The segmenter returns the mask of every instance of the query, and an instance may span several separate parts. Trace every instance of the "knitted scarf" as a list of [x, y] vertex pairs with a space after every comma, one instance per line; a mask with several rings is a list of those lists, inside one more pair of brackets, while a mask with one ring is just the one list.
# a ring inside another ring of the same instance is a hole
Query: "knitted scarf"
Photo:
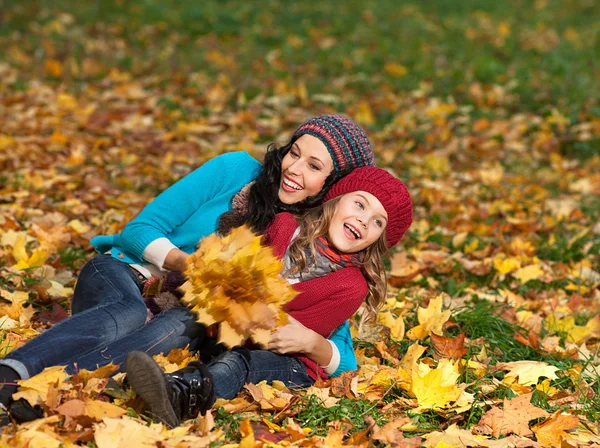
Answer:
[[221, 236], [227, 235], [232, 229], [243, 225], [246, 221], [246, 216], [248, 213], [248, 202], [250, 189], [254, 182], [254, 181], [247, 184], [237, 193], [236, 193], [232, 199], [232, 210], [223, 213], [219, 218], [218, 225], [216, 229], [216, 233]]
[[301, 272], [290, 272], [293, 268], [288, 247], [284, 256], [285, 267], [284, 271], [284, 275], [288, 280], [303, 281], [318, 277], [324, 276], [339, 269], [353, 266], [360, 267], [362, 263], [362, 253], [357, 253], [349, 254], [341, 252], [331, 244], [326, 236], [321, 236], [316, 239], [315, 244], [316, 253], [313, 255], [308, 247], [305, 250], [307, 261], [306, 267]]
[[358, 253], [345, 253], [341, 252], [330, 243], [327, 237], [323, 235], [316, 239], [315, 244], [317, 254], [321, 255], [325, 257], [336, 264], [340, 265], [341, 267], [360, 266], [362, 262], [362, 256]]

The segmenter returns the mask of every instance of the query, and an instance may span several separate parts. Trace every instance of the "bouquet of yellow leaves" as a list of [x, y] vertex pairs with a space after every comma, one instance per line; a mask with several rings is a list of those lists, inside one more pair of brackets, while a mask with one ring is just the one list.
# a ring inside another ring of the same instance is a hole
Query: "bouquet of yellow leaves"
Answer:
[[271, 330], [286, 323], [286, 315], [280, 308], [297, 294], [284, 278], [280, 277], [284, 264], [273, 254], [272, 248], [261, 246], [261, 237], [253, 234], [246, 225], [233, 230], [228, 236], [221, 238], [215, 235], [204, 238], [197, 249], [187, 260], [188, 264], [185, 274], [188, 280], [181, 288], [184, 292], [183, 301], [197, 314], [199, 322], [208, 326], [219, 322], [219, 341], [230, 347], [242, 344], [246, 339], [251, 338], [254, 342], [266, 345], [269, 341]]

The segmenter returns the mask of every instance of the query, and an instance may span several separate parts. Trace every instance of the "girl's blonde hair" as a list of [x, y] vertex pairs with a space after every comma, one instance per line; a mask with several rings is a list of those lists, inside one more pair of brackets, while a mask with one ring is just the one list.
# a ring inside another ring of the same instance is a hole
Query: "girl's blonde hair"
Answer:
[[[308, 261], [306, 250], [307, 247], [312, 257], [316, 257], [316, 248], [315, 241], [319, 236], [327, 235], [329, 227], [341, 196], [339, 196], [317, 207], [311, 209], [303, 213], [300, 217], [299, 233], [290, 246], [289, 251], [291, 267], [286, 273], [297, 274], [306, 268]], [[374, 243], [363, 251], [363, 258], [360, 268], [368, 284], [368, 292], [366, 303], [369, 311], [375, 315], [385, 299], [387, 291], [387, 282], [383, 260], [388, 251], [384, 231], [380, 238]]]

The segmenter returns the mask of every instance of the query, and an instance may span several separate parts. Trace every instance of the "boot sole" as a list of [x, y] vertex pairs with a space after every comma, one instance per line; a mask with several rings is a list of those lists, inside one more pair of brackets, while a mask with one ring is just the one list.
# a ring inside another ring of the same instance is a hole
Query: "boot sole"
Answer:
[[142, 397], [145, 403], [149, 415], [155, 420], [166, 424], [171, 427], [177, 427], [180, 423], [170, 402], [167, 392], [167, 385], [164, 374], [160, 368], [148, 354], [139, 351], [135, 351], [128, 354], [125, 363], [128, 381], [135, 391], [137, 395]]

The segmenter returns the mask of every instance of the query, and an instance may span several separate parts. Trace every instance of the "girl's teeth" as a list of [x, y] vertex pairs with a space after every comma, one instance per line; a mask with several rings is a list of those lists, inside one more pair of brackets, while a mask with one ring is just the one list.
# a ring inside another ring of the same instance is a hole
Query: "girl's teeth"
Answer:
[[354, 228], [346, 224], [345, 223], [346, 229], [347, 227], [350, 231], [355, 237], [355, 239], [359, 239], [360, 237], [360, 235], [356, 232]]

